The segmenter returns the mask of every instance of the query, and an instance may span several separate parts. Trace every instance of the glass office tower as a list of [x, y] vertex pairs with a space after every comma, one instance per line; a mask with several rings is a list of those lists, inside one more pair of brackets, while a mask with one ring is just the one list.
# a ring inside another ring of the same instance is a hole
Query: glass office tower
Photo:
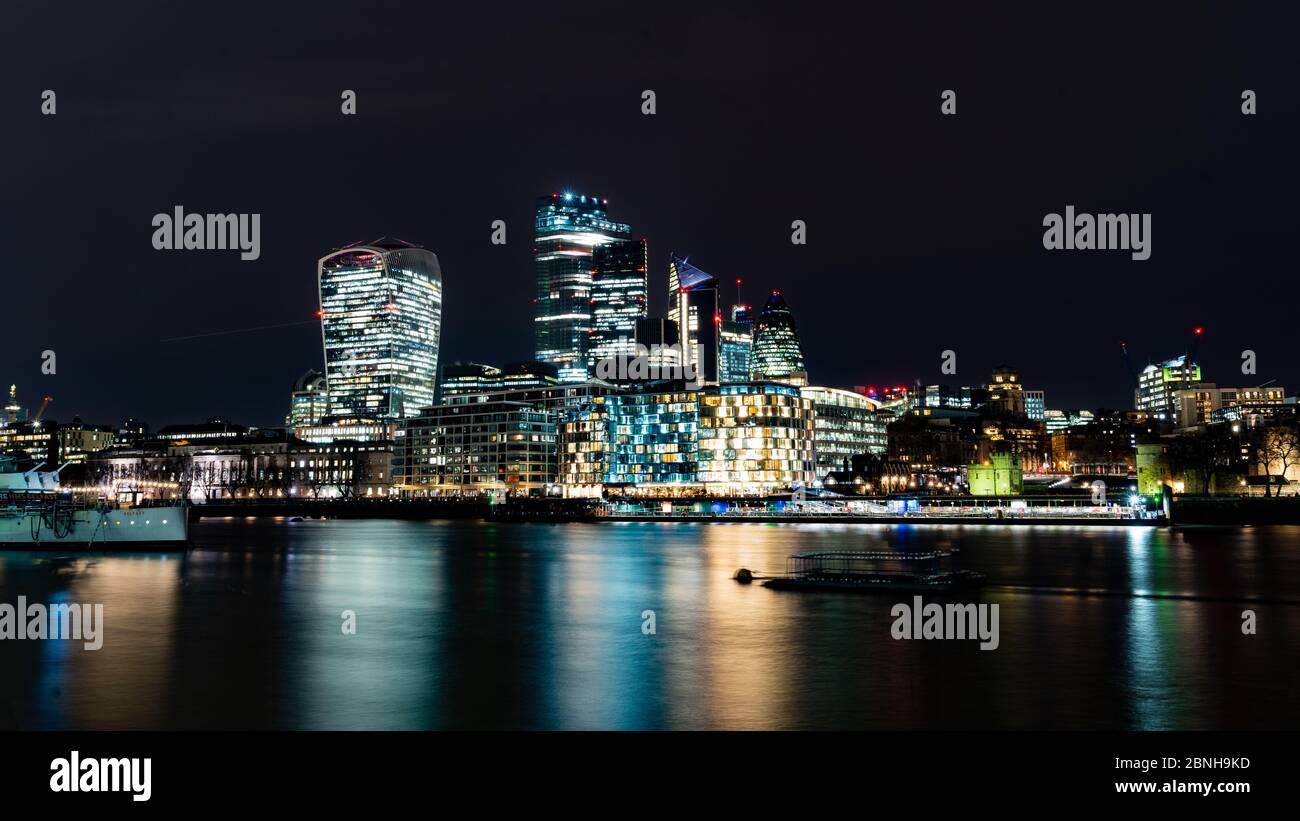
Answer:
[[537, 288], [535, 324], [535, 359], [557, 365], [562, 382], [583, 382], [588, 378], [587, 355], [592, 327], [592, 284], [595, 248], [614, 241], [630, 239], [630, 225], [609, 221], [606, 210], [607, 200], [571, 193], [555, 193], [537, 198], [535, 208], [534, 260]]
[[436, 254], [401, 240], [385, 239], [354, 245], [330, 253], [318, 261], [318, 286], [330, 415], [386, 420], [412, 416], [433, 403], [437, 377], [442, 304], [442, 276]]
[[756, 381], [772, 381], [801, 386], [807, 384], [807, 373], [795, 322], [792, 312], [778, 291], [773, 291], [755, 323], [751, 359], [752, 378]]
[[528, 361], [508, 364], [502, 367], [479, 363], [459, 363], [444, 365], [439, 389], [440, 402], [452, 396], [537, 387], [550, 387], [558, 385], [558, 375], [555, 367], [547, 363]]
[[668, 319], [676, 323], [684, 350], [684, 365], [695, 367], [698, 379], [707, 384], [717, 384], [719, 380], [720, 337], [722, 321], [718, 279], [689, 263], [687, 259], [670, 254]]
[[291, 429], [318, 424], [328, 412], [328, 392], [323, 374], [314, 370], [310, 370], [295, 382], [290, 399], [290, 409], [285, 421], [287, 427]]
[[730, 320], [725, 320], [721, 327], [720, 350], [720, 371], [719, 380], [722, 384], [746, 382], [750, 379], [750, 362], [753, 340], [753, 319], [749, 306], [736, 304], [732, 307]]
[[620, 355], [635, 356], [636, 321], [647, 317], [647, 274], [648, 260], [645, 239], [634, 239], [610, 242], [595, 248], [593, 254], [592, 283], [590, 302], [592, 315], [587, 362], [593, 370], [599, 360]]

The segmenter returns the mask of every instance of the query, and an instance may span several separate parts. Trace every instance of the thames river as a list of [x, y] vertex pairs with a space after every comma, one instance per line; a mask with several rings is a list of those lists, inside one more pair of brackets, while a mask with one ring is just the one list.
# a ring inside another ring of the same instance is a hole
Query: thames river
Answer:
[[[72, 641], [0, 640], [0, 728], [203, 729], [813, 729], [1001, 728], [1014, 729], [1300, 729], [1300, 609], [1300, 527], [1208, 528], [668, 523], [500, 524], [462, 521], [284, 520], [204, 520], [192, 527], [193, 548], [185, 553], [79, 554], [0, 553], [0, 602], [103, 603], [104, 645], [94, 652]], [[957, 548], [961, 565], [987, 574], [988, 587], [956, 600], [999, 604], [998, 649], [981, 651], [978, 641], [894, 640], [890, 609], [908, 595], [782, 592], [732, 581], [736, 568], [780, 573], [790, 552], [822, 550]], [[1242, 633], [1245, 610], [1254, 612], [1254, 634]]]

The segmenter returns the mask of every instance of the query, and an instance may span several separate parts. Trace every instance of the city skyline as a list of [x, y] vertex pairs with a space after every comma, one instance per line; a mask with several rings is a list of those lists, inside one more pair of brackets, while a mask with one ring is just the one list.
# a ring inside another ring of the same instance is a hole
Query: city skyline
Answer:
[[[16, 117], [0, 141], [8, 155], [42, 159], [13, 165], [10, 189], [24, 198], [9, 221], [24, 309], [9, 317], [17, 343], [0, 351], [0, 379], [29, 398], [50, 395], [53, 418], [195, 420], [215, 413], [265, 426], [283, 418], [285, 390], [320, 359], [313, 264], [322, 250], [385, 235], [403, 237], [436, 253], [444, 269], [447, 306], [439, 360], [503, 362], [532, 358], [532, 197], [557, 190], [598, 194], [649, 243], [649, 315], [664, 315], [662, 278], [670, 251], [699, 260], [725, 284], [743, 277], [749, 299], [780, 289], [799, 315], [803, 351], [818, 385], [976, 383], [999, 363], [1011, 362], [1058, 408], [1128, 405], [1132, 391], [1118, 343], [1126, 340], [1138, 367], [1183, 353], [1189, 327], [1206, 326], [1200, 358], [1208, 378], [1237, 385], [1242, 350], [1257, 352], [1259, 380], [1300, 385], [1300, 364], [1289, 355], [1300, 297], [1290, 270], [1291, 193], [1300, 179], [1291, 147], [1300, 115], [1284, 88], [1263, 86], [1287, 51], [1257, 41], [1281, 35], [1241, 20], [1213, 21], [1232, 58], [1233, 73], [1210, 66], [1189, 43], [1157, 57], [1136, 40], [1120, 38], [1103, 68], [1092, 61], [1094, 37], [1114, 35], [1101, 19], [1053, 37], [1054, 68], [1033, 73], [981, 59], [977, 34], [991, 25], [978, 14], [905, 53], [890, 42], [863, 55], [845, 26], [823, 27], [814, 16], [792, 18], [779, 34], [725, 9], [697, 13], [687, 39], [672, 16], [651, 15], [633, 27], [616, 11], [585, 18], [587, 58], [601, 66], [581, 92], [555, 90], [542, 73], [488, 66], [535, 66], [555, 45], [535, 38], [547, 12], [528, 8], [489, 23], [499, 35], [473, 48], [455, 41], [437, 60], [412, 49], [377, 63], [311, 60], [330, 27], [272, 8], [266, 18], [302, 35], [285, 42], [253, 44], [214, 84], [133, 64], [94, 78], [80, 68], [117, 55], [149, 34], [102, 9], [68, 22], [61, 41], [81, 62], [63, 66], [30, 41], [16, 43], [15, 70], [0, 79], [9, 99], [31, 98], [31, 117]], [[1044, 250], [1042, 220], [1070, 204], [1085, 212], [1151, 212], [1155, 239], [1152, 256]], [[245, 261], [236, 253], [152, 250], [150, 218], [180, 205], [188, 212], [261, 213], [261, 256]], [[182, 8], [177, 19], [220, 40], [230, 23]], [[70, 235], [98, 264], [79, 266], [44, 250], [65, 246]], [[213, 59], [213, 45], [180, 37], [166, 47]], [[640, 60], [644, 42], [671, 43], [672, 60]], [[356, 89], [359, 113], [351, 121], [338, 112], [340, 90]], [[960, 95], [957, 116], [940, 118], [940, 93], [950, 87]], [[471, 67], [455, 84], [431, 69], [447, 60]], [[57, 116], [39, 115], [39, 90], [60, 92]], [[1256, 86], [1259, 114], [1239, 114], [1241, 89]], [[920, 24], [913, 11], [880, 11], [891, 25]], [[831, 101], [839, 112], [826, 129], [807, 127]], [[954, 380], [939, 372], [941, 352], [959, 354]], [[373, 187], [379, 171], [404, 174], [409, 184]], [[807, 223], [807, 245], [792, 246], [790, 224]], [[58, 353], [57, 374], [40, 372], [45, 349]], [[655, 115], [640, 113], [645, 89], [658, 95]], [[506, 245], [490, 244], [495, 219], [507, 226]], [[483, 12], [466, 10], [452, 27], [474, 26]], [[94, 119], [97, 150], [87, 152], [84, 128]], [[1185, 25], [1209, 31], [1208, 18], [1189, 12]], [[1188, 196], [1187, 169], [1199, 169], [1195, 197]], [[92, 218], [69, 224], [68, 202]]]
[[[1211, 796], [1214, 808], [1275, 794], [1289, 761], [1256, 733], [1300, 729], [1300, 365], [1294, 237], [1300, 214], [1298, 10], [1216, 5], [1018, 8], [968, 4], [540, 3], [43, 3], [15, 0], [1, 11], [12, 32], [0, 81], [6, 246], [0, 400], [0, 729], [13, 733], [11, 793], [61, 802], [192, 803], [196, 795], [271, 805], [426, 794], [443, 739], [506, 731], [545, 750], [558, 731], [582, 744], [701, 731], [700, 741], [765, 730], [793, 755], [770, 760], [799, 778], [821, 731], [884, 733], [945, 766], [943, 793], [966, 806], [983, 794], [1052, 806], [1133, 792]], [[206, 733], [258, 734], [249, 762], [220, 761]], [[935, 768], [915, 765], [892, 792], [931, 801]], [[891, 742], [851, 767], [895, 772], [900, 753]], [[962, 748], [1007, 745], [953, 767], [936, 745]], [[627, 749], [593, 755], [641, 774], [648, 759]], [[298, 789], [284, 776], [311, 770], [342, 786]], [[694, 798], [693, 783], [653, 791]], [[1023, 757], [1024, 731], [1046, 752]]]
[[[432, 399], [425, 401], [426, 395], [431, 397], [440, 387], [442, 365], [470, 365], [490, 362], [520, 365], [532, 361], [525, 355], [512, 358], [493, 360], [489, 357], [470, 354], [464, 357], [448, 357], [441, 355], [442, 295], [441, 271], [436, 250], [417, 243], [383, 236], [374, 241], [333, 246], [318, 262], [318, 268], [328, 260], [345, 255], [351, 250], [373, 251], [382, 250], [388, 253], [416, 252], [425, 254], [432, 259], [431, 270], [434, 276], [433, 304], [433, 342], [432, 355], [434, 384], [426, 390], [417, 391], [419, 398], [413, 404], [408, 399], [405, 415], [412, 415], [415, 411], [436, 404]], [[1123, 354], [1118, 355], [1120, 368], [1129, 368], [1128, 391], [1130, 400], [1126, 405], [1122, 400], [1112, 405], [1099, 401], [1070, 404], [1055, 400], [1051, 389], [1043, 390], [1044, 380], [1030, 375], [1029, 382], [1040, 389], [1032, 393], [1040, 396], [1046, 392], [1045, 408], [1057, 410], [1135, 409], [1144, 408], [1137, 395], [1143, 379], [1152, 371], [1173, 361], [1193, 357], [1199, 373], [1204, 359], [1201, 355], [1200, 345], [1206, 328], [1199, 325], [1187, 330], [1181, 351], [1174, 345], [1163, 355], [1152, 355], [1146, 363], [1131, 355], [1128, 343], [1119, 343], [1114, 347]], [[642, 306], [649, 303], [656, 291], [665, 290], [658, 285], [668, 283], [668, 292], [675, 292], [671, 285], [676, 271], [683, 267], [702, 279], [707, 279], [712, 293], [716, 291], [719, 308], [718, 317], [724, 317], [723, 322], [731, 325], [729, 318], [736, 308], [747, 308], [751, 322], [757, 322], [764, 311], [751, 305], [742, 305], [727, 296], [728, 288], [722, 284], [723, 278], [701, 271], [682, 257], [670, 252], [665, 270], [658, 278], [653, 271], [641, 272], [645, 279], [645, 288], [638, 284], [630, 285], [625, 275], [617, 281], [616, 304], [627, 302], [629, 294], [635, 299], [635, 295], [645, 291], [641, 301]], [[946, 389], [978, 387], [988, 383], [988, 375], [1004, 365], [990, 366], [983, 375], [974, 374], [972, 378], [959, 378], [960, 374], [939, 373], [938, 377], [926, 380], [918, 376], [908, 380], [878, 379], [870, 375], [852, 383], [840, 383], [817, 379], [815, 374], [808, 379], [808, 384], [846, 390], [880, 384], [882, 393], [889, 390], [888, 386], [898, 383], [910, 389], [918, 389], [923, 396], [927, 386], [937, 385]], [[192, 417], [152, 420], [147, 409], [133, 407], [131, 412], [119, 418], [101, 419], [95, 415], [78, 412], [61, 416], [56, 410], [47, 414], [50, 419], [66, 421], [75, 417], [87, 423], [108, 426], [118, 425], [123, 419], [139, 419], [156, 427], [169, 424], [200, 422], [213, 416], [229, 419], [237, 418], [224, 412], [204, 412]], [[606, 241], [594, 244], [593, 250], [628, 249], [616, 251], [622, 270], [635, 271], [637, 266], [626, 263], [627, 259], [638, 260], [648, 257], [647, 248], [648, 238], [635, 235], [627, 224], [610, 223], [615, 228], [615, 235]], [[296, 373], [319, 371], [325, 374], [335, 370], [336, 381], [355, 380], [355, 375], [345, 375], [341, 369], [350, 364], [354, 369], [363, 362], [344, 362], [340, 357], [357, 347], [355, 343], [347, 340], [336, 343], [332, 354], [327, 341], [325, 356], [321, 358], [319, 344], [317, 354], [319, 361], [308, 363]], [[320, 273], [318, 270], [318, 301], [322, 305], [316, 310], [316, 319], [279, 326], [233, 329], [181, 338], [177, 341], [232, 336], [257, 336], [268, 331], [277, 331], [302, 325], [317, 325], [314, 334], [318, 339], [324, 338], [324, 301], [320, 288]], [[1236, 379], [1232, 371], [1219, 374], [1219, 383], [1237, 385], [1243, 388], [1260, 387], [1280, 381], [1265, 374], [1257, 376], [1249, 375]], [[336, 397], [327, 404], [329, 416], [387, 416], [391, 414], [344, 409]], [[604, 336], [604, 347], [617, 348], [616, 340], [625, 339], [620, 335], [612, 333], [607, 329], [602, 335], [593, 313], [587, 320], [587, 324], [598, 337]], [[587, 196], [565, 191], [536, 197], [539, 215], [541, 202], [553, 198], [564, 200], [587, 200]], [[651, 319], [661, 319], [673, 315], [673, 304], [666, 298], [659, 311], [642, 307], [643, 315], [648, 313]], [[239, 419], [255, 427], [270, 428], [281, 426], [287, 418], [283, 413], [269, 422]], [[775, 301], [781, 310], [790, 313], [779, 288], [773, 290], [765, 299], [769, 308]], [[36, 407], [39, 401], [48, 398], [23, 391], [22, 395], [27, 404], [21, 406], [28, 411]], [[580, 351], [574, 348], [574, 356], [580, 356], [590, 364], [596, 348], [583, 347]], [[290, 379], [288, 387], [281, 390], [275, 398], [283, 402], [283, 396], [292, 394], [299, 387]], [[598, 209], [603, 220], [608, 198], [597, 204], [596, 198], [591, 198], [591, 206]], [[737, 300], [743, 297], [742, 281], [737, 276], [733, 291]], [[1012, 357], [993, 355], [987, 361], [1001, 363]], [[592, 259], [599, 259], [599, 253], [589, 256], [589, 264], [596, 265]], [[588, 282], [585, 288], [594, 294], [592, 283]], [[1109, 395], [1110, 391], [1093, 395]], [[806, 334], [806, 330], [799, 333], [800, 338]], [[403, 415], [399, 410], [393, 418]], [[538, 255], [535, 251], [532, 255], [535, 261]], [[484, 348], [491, 347], [485, 341]], [[577, 379], [571, 375], [570, 382]], [[41, 384], [33, 379], [32, 384]], [[805, 322], [805, 326], [816, 322]], [[633, 332], [627, 338], [635, 337]], [[507, 337], [515, 336], [506, 332]], [[364, 274], [374, 272], [359, 271]]]

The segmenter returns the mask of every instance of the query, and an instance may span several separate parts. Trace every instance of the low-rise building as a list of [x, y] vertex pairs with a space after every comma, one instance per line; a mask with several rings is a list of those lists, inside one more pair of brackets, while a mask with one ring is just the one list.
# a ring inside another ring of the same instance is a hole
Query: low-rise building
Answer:
[[398, 491], [407, 495], [497, 496], [541, 494], [554, 481], [557, 456], [555, 423], [549, 413], [523, 401], [490, 401], [475, 403], [446, 404], [424, 409], [415, 417], [405, 420], [395, 442], [394, 461]]
[[1214, 422], [1216, 412], [1239, 407], [1282, 407], [1286, 398], [1284, 387], [1236, 388], [1220, 387], [1213, 383], [1201, 382], [1192, 387], [1173, 391], [1171, 401], [1174, 406], [1174, 423], [1179, 427], [1186, 428]]
[[994, 453], [984, 463], [968, 465], [967, 470], [967, 480], [971, 495], [979, 497], [1004, 496], [1013, 496], [1023, 494], [1023, 473], [1020, 454], [1011, 453]]
[[833, 388], [806, 386], [799, 389], [801, 395], [812, 400], [815, 413], [816, 480], [822, 482], [830, 472], [848, 470], [852, 457], [866, 453], [882, 455], [888, 452], [886, 424], [876, 416], [877, 401], [856, 392]]
[[512, 494], [543, 495], [559, 494], [557, 473], [560, 462], [557, 446], [557, 428], [570, 412], [593, 403], [616, 390], [613, 385], [596, 380], [585, 383], [559, 386], [534, 385], [473, 393], [452, 393], [442, 404], [420, 410], [419, 415], [403, 421], [395, 433], [395, 458], [396, 484], [403, 495], [495, 495]]
[[187, 498], [198, 504], [240, 499], [377, 497], [389, 495], [392, 484], [392, 442], [337, 440], [326, 443], [307, 442], [279, 429], [248, 430], [240, 426], [230, 426], [244, 431], [237, 435], [230, 433], [217, 439], [156, 438], [132, 447], [118, 446], [88, 454], [86, 461], [86, 483], [106, 495], [129, 492], [156, 499]]

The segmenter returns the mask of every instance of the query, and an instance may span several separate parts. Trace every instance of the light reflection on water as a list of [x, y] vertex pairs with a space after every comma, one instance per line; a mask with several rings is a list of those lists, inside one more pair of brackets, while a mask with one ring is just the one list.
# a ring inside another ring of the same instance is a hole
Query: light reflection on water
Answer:
[[[107, 624], [103, 650], [89, 653], [67, 642], [0, 640], [0, 726], [43, 728], [1050, 728], [1296, 728], [1300, 617], [1300, 527], [1195, 529], [642, 523], [556, 525], [373, 521], [264, 521], [205, 521], [194, 528], [196, 548], [185, 554], [89, 555], [71, 563], [32, 553], [0, 553], [0, 601], [103, 602]], [[1000, 605], [1001, 647], [988, 653], [969, 641], [893, 641], [889, 609], [901, 597], [779, 592], [730, 580], [737, 567], [779, 573], [792, 551], [840, 549], [922, 550], [958, 547], [963, 565], [985, 572], [991, 584], [975, 598]], [[1242, 636], [1240, 613], [1249, 607], [1258, 613], [1259, 634]], [[357, 612], [357, 636], [342, 635], [342, 611]], [[654, 610], [656, 633], [642, 634], [643, 611]]]

